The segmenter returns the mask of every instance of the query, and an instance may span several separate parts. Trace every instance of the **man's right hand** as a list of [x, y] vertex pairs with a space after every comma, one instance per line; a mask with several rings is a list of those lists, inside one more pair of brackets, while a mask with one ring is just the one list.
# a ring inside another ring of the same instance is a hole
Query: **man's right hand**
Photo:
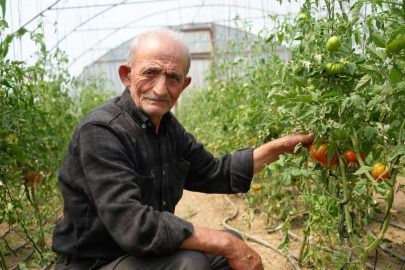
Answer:
[[231, 267], [235, 270], [262, 270], [264, 269], [259, 255], [244, 242], [228, 232], [212, 230], [194, 227], [193, 235], [185, 239], [179, 249], [188, 249], [197, 250], [214, 255], [220, 255], [225, 257]]
[[230, 266], [235, 270], [243, 269], [248, 270], [264, 270], [262, 263], [260, 255], [257, 253], [244, 242], [236, 237], [230, 241], [234, 241], [236, 242], [230, 245], [236, 250], [232, 251], [230, 255], [225, 256]]

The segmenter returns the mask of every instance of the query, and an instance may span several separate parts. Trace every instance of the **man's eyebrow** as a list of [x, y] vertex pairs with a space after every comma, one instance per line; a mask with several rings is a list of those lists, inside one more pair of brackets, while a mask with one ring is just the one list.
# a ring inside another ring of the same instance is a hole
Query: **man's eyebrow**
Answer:
[[161, 71], [161, 68], [155, 67], [149, 67], [147, 68], [142, 72], [158, 71]]

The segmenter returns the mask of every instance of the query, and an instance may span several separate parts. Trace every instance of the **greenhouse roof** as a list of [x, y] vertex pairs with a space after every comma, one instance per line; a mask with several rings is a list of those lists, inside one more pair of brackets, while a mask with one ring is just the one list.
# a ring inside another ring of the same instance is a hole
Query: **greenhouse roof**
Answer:
[[[256, 34], [265, 27], [271, 27], [272, 20], [268, 15], [285, 15], [297, 13], [302, 1], [290, 3], [284, 0], [281, 6], [278, 1], [220, 0], [128, 0], [6, 0], [5, 11], [5, 17], [9, 25], [4, 34], [16, 33], [19, 29], [24, 28], [30, 32], [36, 31], [44, 34], [44, 42], [47, 50], [53, 52], [58, 48], [66, 53], [69, 60], [68, 67], [70, 72], [74, 75], [80, 74], [85, 66], [89, 65], [111, 50], [128, 40], [147, 30], [158, 28], [200, 23], [213, 23], [230, 27], [236, 27], [235, 18], [239, 18], [239, 26], [248, 21], [250, 27], [247, 29]], [[14, 60], [29, 61], [30, 57], [41, 46], [33, 44], [27, 32], [20, 40], [16, 39], [11, 44], [7, 57]]]

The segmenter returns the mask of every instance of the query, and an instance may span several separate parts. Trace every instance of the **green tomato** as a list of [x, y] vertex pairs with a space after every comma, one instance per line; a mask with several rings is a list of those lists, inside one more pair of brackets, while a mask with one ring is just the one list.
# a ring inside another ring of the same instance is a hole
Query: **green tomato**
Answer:
[[5, 96], [6, 92], [5, 91], [3, 88], [0, 88], [0, 96]]
[[315, 223], [319, 223], [321, 221], [321, 217], [317, 214], [313, 214], [312, 219], [313, 222]]
[[309, 91], [315, 91], [316, 89], [316, 87], [315, 86], [311, 84], [312, 85], [310, 85], [307, 87], [305, 88]]
[[339, 130], [337, 133], [337, 137], [341, 140], [342, 140], [346, 139], [347, 135], [345, 131], [343, 130]]
[[341, 45], [341, 43], [340, 39], [336, 36], [332, 36], [327, 42], [326, 47], [327, 50], [333, 52], [333, 51], [337, 51]]
[[224, 92], [225, 94], [226, 90], [225, 88], [221, 88], [220, 90], [223, 94]]
[[398, 36], [390, 43], [385, 45], [386, 48], [389, 52], [394, 53], [399, 53], [404, 47], [405, 49], [405, 37], [403, 36]]
[[248, 88], [250, 86], [249, 83], [244, 83], [243, 86], [244, 88]]
[[331, 75], [336, 74], [342, 73], [345, 69], [345, 68], [344, 64], [340, 63], [327, 63], [325, 67], [327, 73]]
[[248, 115], [251, 116], [254, 114], [255, 110], [250, 109], [249, 111], [248, 109]]
[[306, 20], [310, 17], [304, 12], [301, 12], [299, 13], [297, 18], [299, 19], [297, 20]]
[[239, 108], [240, 111], [243, 111], [245, 109], [244, 105], [240, 105]]

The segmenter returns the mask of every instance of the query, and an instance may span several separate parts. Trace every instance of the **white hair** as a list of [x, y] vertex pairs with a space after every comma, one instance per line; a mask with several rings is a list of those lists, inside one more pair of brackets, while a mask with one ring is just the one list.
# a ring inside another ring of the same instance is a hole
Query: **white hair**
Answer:
[[160, 29], [156, 30], [151, 30], [141, 34], [134, 38], [134, 40], [132, 41], [128, 55], [128, 64], [132, 66], [133, 60], [140, 43], [143, 39], [152, 38], [166, 39], [170, 39], [176, 42], [183, 48], [184, 52], [187, 56], [188, 60], [187, 66], [186, 75], [188, 74], [191, 63], [191, 55], [190, 51], [188, 47], [184, 41], [184, 37], [183, 33], [177, 30], [169, 29]]

